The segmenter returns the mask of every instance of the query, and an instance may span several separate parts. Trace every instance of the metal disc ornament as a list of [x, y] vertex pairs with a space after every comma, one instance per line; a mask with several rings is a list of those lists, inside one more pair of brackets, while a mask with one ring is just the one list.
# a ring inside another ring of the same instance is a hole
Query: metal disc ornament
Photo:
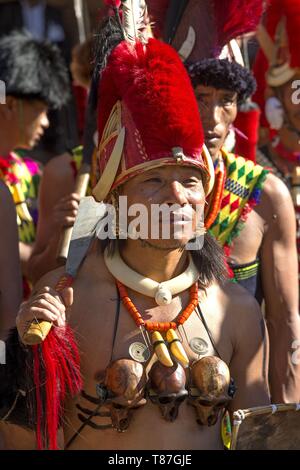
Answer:
[[129, 353], [132, 359], [133, 359], [138, 362], [142, 363], [147, 361], [150, 357], [150, 352], [148, 348], [145, 344], [139, 342], [135, 342], [130, 345], [129, 349]]
[[208, 346], [207, 342], [203, 339], [198, 337], [195, 337], [191, 339], [189, 343], [191, 350], [195, 353], [199, 355], [203, 355], [207, 353], [208, 351]]

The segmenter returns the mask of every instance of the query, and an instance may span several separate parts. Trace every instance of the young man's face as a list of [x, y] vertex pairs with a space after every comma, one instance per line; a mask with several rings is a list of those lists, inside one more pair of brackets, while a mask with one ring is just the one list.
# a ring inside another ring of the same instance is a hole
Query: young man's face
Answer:
[[216, 89], [212, 87], [201, 85], [195, 87], [195, 93], [200, 113], [205, 136], [205, 143], [213, 159], [217, 157], [222, 146], [223, 146], [229, 131], [231, 125], [234, 121], [237, 115], [237, 93], [223, 89]]
[[27, 149], [33, 148], [38, 142], [44, 133], [45, 129], [50, 126], [47, 115], [48, 108], [46, 104], [39, 100], [32, 100], [16, 99], [15, 107], [15, 111], [17, 115], [16, 125], [18, 125], [18, 143], [17, 147]]
[[[194, 167], [185, 167], [177, 165], [171, 165], [169, 166], [153, 169], [134, 177], [124, 184], [121, 193], [122, 196], [126, 196], [128, 208], [133, 207], [134, 204], [138, 204], [145, 208], [145, 216], [142, 222], [144, 230], [148, 224], [147, 237], [144, 239], [154, 247], [167, 250], [170, 249], [183, 248], [190, 240], [194, 238], [196, 229], [203, 220], [203, 216], [205, 200], [205, 193], [203, 188], [201, 171]], [[156, 217], [158, 207], [162, 206], [169, 211], [165, 219], [166, 212], [162, 213], [158, 212], [158, 217]], [[129, 224], [134, 220], [137, 214], [132, 214], [128, 218]], [[159, 237], [153, 236], [155, 232]]]

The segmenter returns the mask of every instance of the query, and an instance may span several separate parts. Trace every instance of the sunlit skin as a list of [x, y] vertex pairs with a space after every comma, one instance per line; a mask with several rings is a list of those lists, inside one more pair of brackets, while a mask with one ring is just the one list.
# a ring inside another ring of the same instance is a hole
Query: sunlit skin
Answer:
[[214, 161], [217, 158], [229, 132], [231, 124], [233, 123], [237, 115], [237, 93], [223, 89], [216, 89], [212, 87], [202, 85], [198, 85], [195, 89], [195, 93], [201, 117], [202, 124], [205, 136], [205, 143]]

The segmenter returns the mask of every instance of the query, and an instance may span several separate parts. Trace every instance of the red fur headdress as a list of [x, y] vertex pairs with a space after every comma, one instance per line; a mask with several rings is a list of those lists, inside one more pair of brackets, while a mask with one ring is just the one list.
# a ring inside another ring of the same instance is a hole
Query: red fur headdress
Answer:
[[[171, 47], [154, 38], [142, 36], [130, 40], [131, 33], [113, 49], [107, 60], [107, 64], [101, 73], [98, 95], [99, 162], [100, 178], [93, 192], [94, 196], [97, 200], [105, 199], [111, 190], [135, 175], [151, 168], [166, 165], [192, 165], [202, 169], [205, 176], [205, 190], [209, 194], [213, 183], [213, 168], [211, 160], [204, 147], [203, 132], [196, 100], [188, 75], [176, 51]], [[122, 4], [124, 21], [126, 2]]]

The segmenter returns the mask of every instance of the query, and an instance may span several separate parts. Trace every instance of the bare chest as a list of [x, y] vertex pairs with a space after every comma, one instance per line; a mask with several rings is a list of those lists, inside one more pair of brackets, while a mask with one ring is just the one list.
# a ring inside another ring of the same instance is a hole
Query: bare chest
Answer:
[[[131, 358], [140, 361], [138, 345], [145, 349], [151, 342], [151, 335], [144, 334], [136, 324], [118, 297], [117, 291], [113, 283], [103, 286], [90, 286], [89, 291], [83, 287], [75, 288], [74, 302], [70, 322], [76, 333], [82, 360], [82, 368], [86, 384], [91, 390], [95, 390], [95, 385], [111, 361], [123, 358]], [[226, 312], [214, 296], [210, 296], [199, 302], [202, 316], [196, 310], [177, 332], [191, 363], [205, 355], [219, 355], [229, 365], [232, 353], [232, 336], [229, 331], [224, 335], [224, 329], [230, 329], [226, 322]], [[148, 299], [144, 300], [132, 294], [132, 299], [144, 319], [151, 321], [166, 322], [173, 321], [182, 311], [188, 303], [188, 295], [184, 294], [175, 298], [170, 306], [166, 307], [153, 306], [153, 302]], [[150, 357], [154, 354], [149, 347]]]
[[[107, 368], [111, 362], [123, 358], [139, 358], [139, 347], [147, 347], [147, 341], [125, 308], [118, 300], [118, 296], [114, 285], [90, 286], [86, 294], [86, 286], [75, 287], [75, 298], [70, 322], [76, 332], [80, 348], [84, 386], [83, 394], [69, 404], [68, 421], [70, 425], [65, 429], [67, 440], [72, 436], [71, 429], [78, 429], [96, 409], [98, 414], [92, 417], [89, 424], [85, 426], [79, 437], [70, 448], [116, 448], [120, 449], [139, 448], [221, 448], [219, 425], [208, 428], [199, 426], [196, 421], [195, 410], [185, 401], [180, 407], [178, 418], [172, 423], [164, 420], [158, 407], [147, 397], [144, 405], [130, 412], [130, 425], [126, 431], [120, 434], [110, 427], [111, 419], [111, 408], [107, 405], [97, 408], [97, 386], [103, 382]], [[215, 355], [219, 353], [224, 361], [229, 365], [232, 354], [232, 346], [230, 334], [224, 334], [226, 313], [217, 306], [214, 298], [202, 302], [202, 310], [209, 332], [195, 311], [178, 332], [187, 355], [191, 363], [206, 355]], [[150, 307], [150, 302], [132, 294], [132, 298], [145, 320], [156, 321], [173, 321], [188, 302], [188, 295], [176, 298], [170, 308]], [[157, 358], [152, 350], [148, 361], [141, 363], [147, 376]], [[117, 410], [115, 419], [119, 419], [123, 410]], [[152, 430], [161, 429], [159, 433]], [[186, 432], [182, 431], [186, 426]]]

